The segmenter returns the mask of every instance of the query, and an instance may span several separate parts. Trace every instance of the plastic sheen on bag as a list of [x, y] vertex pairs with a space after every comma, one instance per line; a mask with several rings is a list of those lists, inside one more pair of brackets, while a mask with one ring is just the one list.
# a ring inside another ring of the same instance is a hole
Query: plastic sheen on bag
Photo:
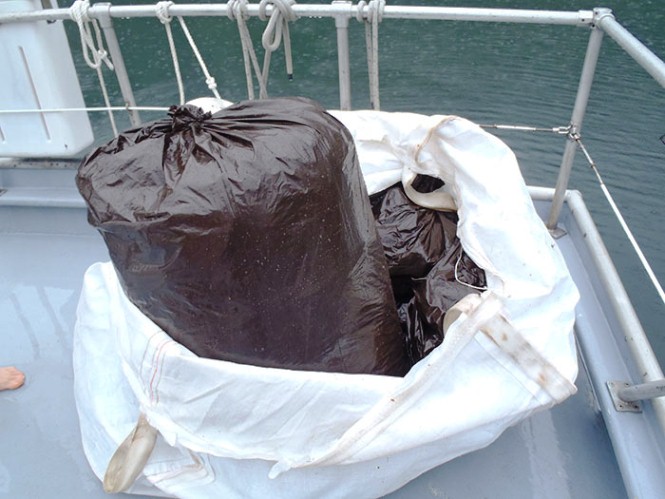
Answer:
[[[394, 295], [397, 306], [409, 360], [413, 364], [421, 360], [442, 342], [445, 331], [444, 318], [447, 311], [457, 302], [471, 293], [479, 294], [486, 287], [485, 274], [463, 251], [456, 234], [458, 218], [456, 212], [438, 211], [418, 206], [409, 199], [400, 183], [369, 197], [388, 263]], [[418, 192], [430, 192], [440, 187], [441, 181], [432, 177], [418, 176]]]
[[168, 117], [128, 131], [91, 153], [78, 168], [77, 184], [89, 207], [89, 222], [102, 233], [123, 288], [130, 300], [170, 336], [199, 356], [261, 366], [334, 372], [403, 375], [408, 368], [387, 269], [351, 136], [344, 126], [313, 101], [300, 98], [242, 102], [211, 115], [193, 106], [173, 107]]

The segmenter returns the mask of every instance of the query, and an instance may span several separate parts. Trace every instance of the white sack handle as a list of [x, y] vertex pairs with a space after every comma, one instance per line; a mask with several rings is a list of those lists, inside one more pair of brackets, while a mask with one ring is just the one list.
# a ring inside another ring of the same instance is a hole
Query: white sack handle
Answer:
[[549, 396], [556, 405], [578, 391], [576, 386], [572, 383], [550, 362], [516, 329], [503, 316], [497, 316], [497, 318], [482, 328], [481, 332], [509, 356], [512, 362], [521, 369], [525, 376], [539, 385]]
[[[455, 120], [456, 116], [433, 116], [428, 119], [428, 130], [425, 136], [414, 149], [402, 148], [393, 151], [402, 161], [402, 185], [409, 199], [416, 204], [426, 208], [441, 211], [457, 211], [457, 203], [453, 194], [453, 187], [452, 183], [446, 174], [442, 165], [436, 164], [436, 171], [430, 171], [431, 169], [422, 164], [421, 152], [426, 148], [432, 139], [437, 137], [437, 132], [439, 128], [447, 123]], [[419, 173], [433, 176], [444, 182], [443, 186], [429, 193], [422, 193], [413, 188], [413, 183]], [[413, 157], [409, 157], [412, 153]], [[425, 159], [425, 163], [429, 162]]]
[[109, 462], [103, 481], [103, 487], [106, 493], [117, 493], [125, 491], [132, 485], [143, 470], [155, 446], [157, 437], [157, 430], [149, 424], [144, 413], [140, 413], [136, 426], [119, 446]]
[[416, 204], [425, 208], [440, 211], [457, 211], [457, 206], [454, 198], [450, 191], [450, 186], [447, 184], [434, 191], [427, 193], [421, 193], [411, 186], [417, 177], [417, 173], [413, 172], [406, 164], [402, 171], [402, 184], [406, 194], [409, 199]]

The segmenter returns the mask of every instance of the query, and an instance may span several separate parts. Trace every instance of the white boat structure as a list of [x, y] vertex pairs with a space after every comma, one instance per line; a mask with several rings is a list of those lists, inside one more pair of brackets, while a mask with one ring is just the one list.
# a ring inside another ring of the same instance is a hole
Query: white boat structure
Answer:
[[[267, 21], [265, 66], [282, 38], [289, 53], [288, 23], [300, 17], [318, 18], [321, 24], [337, 30], [340, 111], [352, 108], [348, 28], [355, 19], [365, 23], [371, 105], [380, 108], [378, 25], [385, 19], [553, 24], [586, 27], [590, 35], [570, 124], [551, 131], [567, 136], [557, 183], [553, 188], [530, 187], [528, 191], [537, 212], [562, 256], [581, 297], [575, 309], [574, 335], [579, 355], [578, 392], [557, 406], [529, 416], [507, 430], [490, 445], [441, 464], [421, 465], [417, 473], [392, 467], [389, 472], [398, 477], [383, 489], [365, 486], [355, 474], [356, 489], [330, 489], [328, 496], [375, 496], [374, 489], [395, 497], [663, 497], [665, 480], [665, 377], [580, 193], [568, 187], [573, 158], [578, 150], [589, 157], [580, 133], [604, 34], [610, 36], [661, 85], [665, 87], [665, 63], [620, 25], [607, 8], [576, 12], [385, 5], [382, 1], [305, 4], [278, 0], [256, 4], [240, 1], [218, 4], [116, 5], [78, 0], [71, 8], [63, 9], [27, 0], [0, 0], [0, 35], [3, 76], [0, 86], [0, 295], [0, 322], [3, 333], [0, 365], [16, 364], [28, 374], [27, 385], [18, 390], [0, 392], [0, 497], [105, 497], [102, 485], [85, 458], [76, 406], [72, 352], [77, 303], [86, 269], [96, 262], [109, 260], [107, 250], [98, 234], [87, 224], [85, 205], [73, 182], [79, 160], [69, 159], [89, 147], [95, 138], [87, 113], [107, 112], [116, 135], [115, 115], [128, 112], [131, 125], [140, 125], [142, 111], [167, 110], [137, 104], [122, 53], [132, 48], [120, 45], [114, 26], [127, 18], [156, 17], [165, 24], [182, 104], [184, 98], [177, 54], [170, 31], [176, 19], [190, 42], [212, 94], [221, 97], [184, 19], [195, 16], [218, 17], [239, 27], [250, 99], [268, 94], [267, 72], [259, 65], [245, 21], [254, 16]], [[64, 21], [78, 24], [86, 63], [97, 73], [103, 90], [112, 68], [123, 97], [123, 106], [112, 106], [105, 90], [106, 107], [85, 107], [63, 27]], [[281, 495], [308, 497], [297, 480], [288, 483], [291, 493], [278, 489]], [[233, 492], [238, 497], [261, 496], [251, 482]], [[174, 490], [149, 488], [147, 481], [131, 491], [161, 495]], [[665, 294], [645, 260], [646, 269], [663, 298]], [[296, 466], [281, 463], [271, 477]], [[204, 497], [203, 489], [182, 493], [187, 497]], [[218, 468], [209, 481], [225, 479]], [[384, 475], [367, 472], [366, 482]], [[428, 448], [426, 456], [436, 456], [436, 449]], [[344, 483], [344, 473], [334, 479]]]

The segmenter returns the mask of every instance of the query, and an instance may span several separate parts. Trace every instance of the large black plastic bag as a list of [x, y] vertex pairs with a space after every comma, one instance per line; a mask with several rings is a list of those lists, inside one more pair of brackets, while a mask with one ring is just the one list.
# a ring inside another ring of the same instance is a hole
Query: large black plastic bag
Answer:
[[168, 334], [200, 356], [262, 366], [311, 370], [402, 375], [408, 368], [386, 266], [349, 131], [313, 101], [294, 98], [238, 103], [211, 116], [194, 107], [171, 108], [169, 117], [126, 132], [92, 153], [80, 166], [76, 182], [89, 207], [89, 222], [102, 233], [127, 297]]
[[[442, 343], [444, 336], [444, 316], [451, 307], [466, 295], [479, 292], [485, 285], [485, 273], [464, 253], [456, 234], [458, 217], [456, 213], [431, 210], [417, 205], [410, 201], [401, 185], [401, 183], [371, 196], [372, 207], [388, 263], [393, 288], [410, 362], [415, 364]], [[431, 177], [421, 176], [415, 188], [425, 193], [439, 187], [439, 181]]]

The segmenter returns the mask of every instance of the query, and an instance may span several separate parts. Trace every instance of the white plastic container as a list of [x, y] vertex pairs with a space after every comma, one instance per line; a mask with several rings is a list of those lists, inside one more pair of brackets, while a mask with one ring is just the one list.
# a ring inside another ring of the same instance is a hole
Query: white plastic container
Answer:
[[[0, 24], [0, 110], [81, 108], [85, 107], [84, 101], [62, 22], [49, 23], [40, 22]], [[93, 140], [93, 134], [87, 112], [54, 112], [11, 114], [0, 113], [0, 157], [53, 157], [74, 155], [89, 146]], [[0, 0], [0, 13], [37, 10], [43, 8], [38, 0]]]

